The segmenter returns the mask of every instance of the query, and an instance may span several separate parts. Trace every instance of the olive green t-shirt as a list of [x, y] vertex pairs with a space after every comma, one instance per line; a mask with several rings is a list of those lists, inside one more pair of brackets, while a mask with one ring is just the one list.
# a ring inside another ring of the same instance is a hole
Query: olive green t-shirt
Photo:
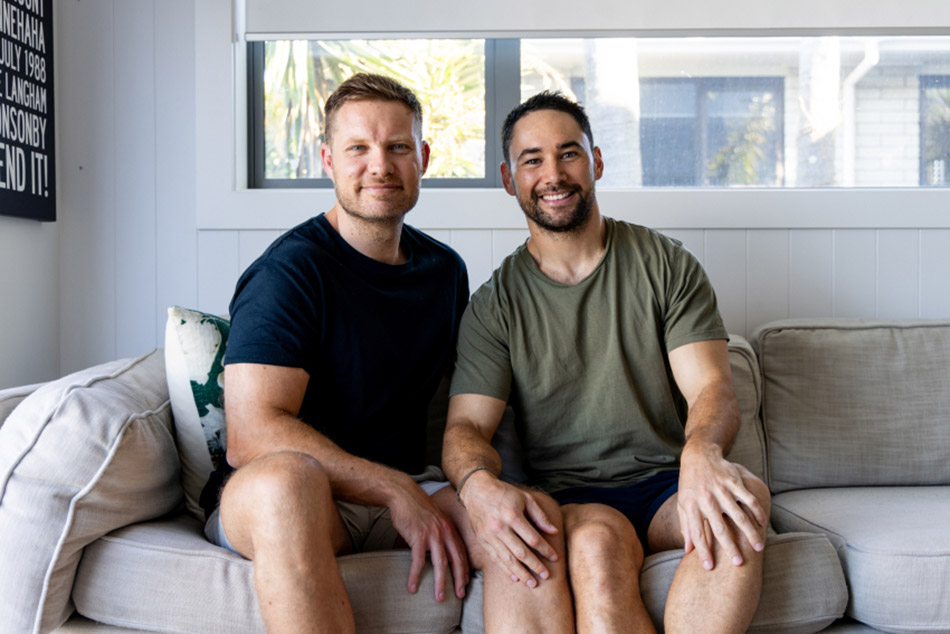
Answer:
[[667, 352], [687, 343], [728, 337], [717, 309], [714, 291], [700, 264], [681, 243], [644, 227], [606, 218], [606, 252], [589, 276], [576, 285], [563, 285], [544, 276], [524, 245], [515, 250], [474, 294], [462, 320], [451, 394], [481, 394], [508, 401], [515, 411], [516, 427], [524, 448], [526, 469], [532, 484], [550, 492], [574, 486], [621, 486], [676, 468], [684, 440], [686, 405], [672, 377]]

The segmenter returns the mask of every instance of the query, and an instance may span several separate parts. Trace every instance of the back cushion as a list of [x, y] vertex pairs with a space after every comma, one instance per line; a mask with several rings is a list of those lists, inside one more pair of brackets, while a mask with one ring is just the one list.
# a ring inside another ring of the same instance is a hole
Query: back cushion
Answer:
[[766, 461], [764, 433], [760, 419], [760, 409], [762, 396], [760, 375], [755, 353], [749, 342], [739, 335], [729, 334], [729, 358], [735, 390], [740, 412], [740, 427], [732, 448], [727, 457], [731, 461], [742, 464], [763, 481], [766, 481]]
[[163, 351], [156, 351], [141, 358], [118, 361], [91, 368], [44, 385], [23, 400], [0, 427], [0, 599], [1, 632], [44, 633], [60, 626], [72, 611], [70, 596], [77, 567], [85, 546], [114, 529], [167, 513], [180, 503], [179, 465], [164, 375]]
[[763, 418], [767, 436], [771, 488], [774, 493], [803, 488], [850, 486], [950, 484], [950, 321], [891, 321], [837, 320], [786, 320], [764, 325], [754, 335], [763, 375]]

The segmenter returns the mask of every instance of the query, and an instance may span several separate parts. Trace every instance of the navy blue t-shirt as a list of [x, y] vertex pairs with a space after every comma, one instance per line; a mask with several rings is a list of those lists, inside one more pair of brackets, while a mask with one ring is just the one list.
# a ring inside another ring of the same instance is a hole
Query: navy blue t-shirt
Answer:
[[451, 371], [460, 319], [468, 300], [468, 279], [463, 261], [451, 248], [406, 225], [400, 240], [408, 260], [402, 265], [386, 265], [357, 252], [335, 231], [323, 214], [294, 228], [275, 241], [241, 276], [230, 306], [231, 326], [224, 364], [253, 363], [302, 368], [310, 375], [299, 417], [350, 453], [410, 473], [420, 473], [425, 465], [427, 407], [442, 378]]

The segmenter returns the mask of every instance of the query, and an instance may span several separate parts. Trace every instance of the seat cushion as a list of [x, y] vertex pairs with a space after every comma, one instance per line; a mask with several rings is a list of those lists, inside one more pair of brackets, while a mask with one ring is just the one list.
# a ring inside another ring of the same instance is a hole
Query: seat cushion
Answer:
[[769, 485], [774, 494], [800, 488], [853, 486], [950, 485], [950, 438], [947, 421], [950, 397], [950, 321], [892, 321], [795, 319], [770, 323], [760, 328], [754, 336], [763, 376], [763, 420], [768, 440]]
[[775, 495], [772, 504], [772, 522], [778, 531], [820, 531], [827, 535], [836, 548], [851, 590], [848, 615], [883, 632], [950, 632], [950, 531], [950, 486], [932, 486], [928, 487], [869, 487], [802, 490]]
[[[748, 632], [783, 634], [808, 634], [822, 630], [843, 615], [848, 599], [847, 587], [834, 549], [825, 536], [812, 533], [773, 534], [767, 539], [761, 599]], [[658, 628], [662, 628], [666, 599], [676, 570], [683, 556], [682, 550], [660, 552], [646, 558], [640, 575], [641, 595], [652, 620]], [[473, 578], [463, 611], [462, 631], [466, 633], [484, 632], [482, 607], [483, 577], [478, 572]]]
[[[848, 601], [848, 591], [841, 568], [832, 546], [825, 536], [811, 533], [791, 533], [779, 535], [770, 534], [766, 543], [762, 591], [759, 604], [748, 631], [775, 634], [805, 634], [820, 631], [842, 616]], [[641, 595], [654, 623], [661, 628], [666, 597], [684, 551], [678, 550], [653, 554], [646, 559], [641, 575]]]
[[[125, 627], [169, 632], [214, 633], [265, 633], [254, 589], [252, 562], [211, 544], [203, 537], [201, 524], [185, 512], [175, 516], [124, 528], [106, 536], [87, 548], [78, 570], [73, 596], [78, 612], [98, 622]], [[354, 611], [358, 631], [362, 633], [403, 632], [447, 633], [455, 631], [461, 619], [461, 602], [450, 592], [442, 604], [435, 602], [431, 566], [426, 567], [417, 593], [411, 596], [406, 588], [411, 560], [409, 550], [360, 553], [339, 558], [338, 562]]]
[[164, 375], [163, 353], [158, 351], [142, 357], [107, 363], [43, 385], [23, 400], [0, 427], [0, 611], [5, 632], [45, 632], [60, 626], [72, 611], [70, 592], [83, 547], [118, 527], [163, 515], [180, 504], [179, 466]]

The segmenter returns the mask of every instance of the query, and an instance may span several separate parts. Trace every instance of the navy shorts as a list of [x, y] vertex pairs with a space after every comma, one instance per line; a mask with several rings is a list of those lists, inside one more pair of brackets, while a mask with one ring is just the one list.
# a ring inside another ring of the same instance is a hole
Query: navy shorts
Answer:
[[575, 487], [558, 491], [550, 494], [561, 505], [576, 503], [581, 504], [597, 503], [609, 506], [619, 511], [631, 521], [646, 553], [648, 549], [647, 533], [650, 524], [664, 502], [677, 492], [679, 471], [672, 471], [659, 474], [628, 486], [614, 487]]

